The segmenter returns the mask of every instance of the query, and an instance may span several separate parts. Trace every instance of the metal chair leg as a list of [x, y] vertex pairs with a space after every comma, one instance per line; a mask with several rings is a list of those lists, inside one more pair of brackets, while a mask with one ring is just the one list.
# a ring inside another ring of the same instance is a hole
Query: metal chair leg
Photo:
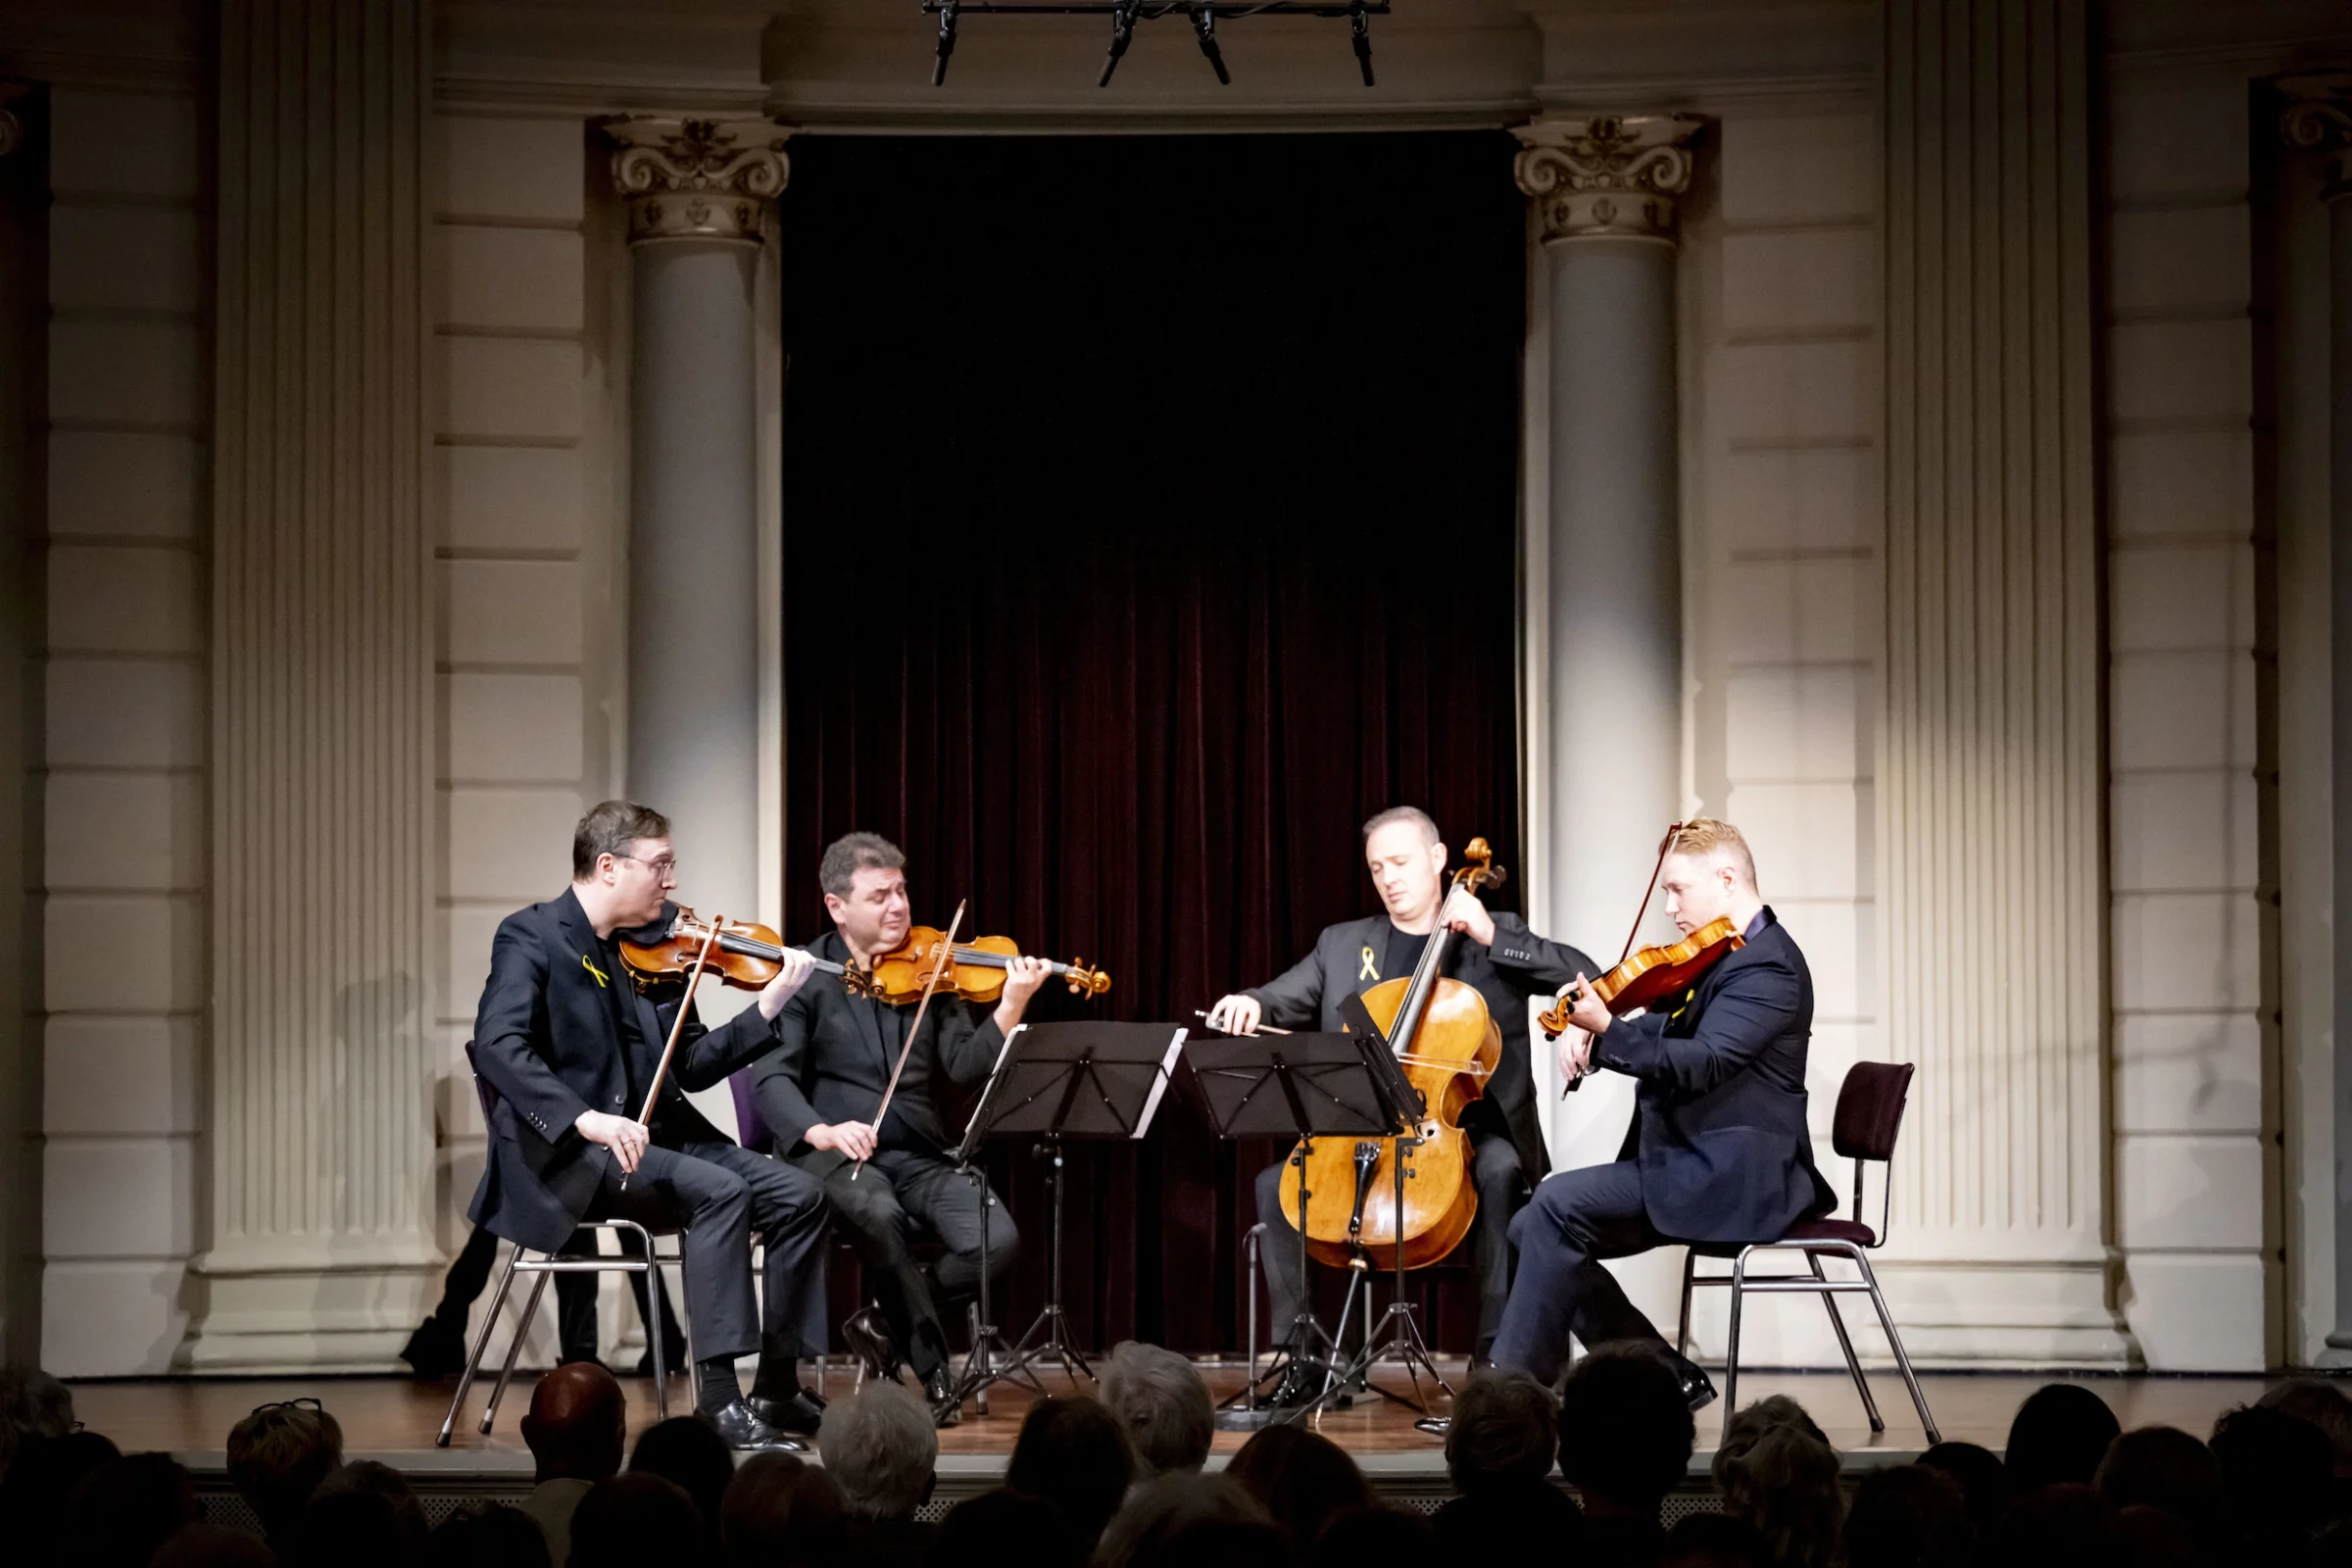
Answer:
[[1695, 1251], [1687, 1249], [1682, 1282], [1680, 1315], [1676, 1348], [1677, 1354], [1688, 1358], [1694, 1285]]
[[1723, 1394], [1724, 1417], [1722, 1441], [1728, 1441], [1732, 1418], [1737, 1408], [1737, 1388], [1745, 1269], [1749, 1256], [1744, 1249], [1735, 1260], [1730, 1289], [1731, 1297], [1725, 1389]]
[[510, 1343], [501, 1373], [494, 1386], [479, 1424], [479, 1432], [485, 1436], [491, 1431], [497, 1408], [510, 1383], [524, 1340], [530, 1328], [536, 1321], [536, 1314], [551, 1273], [543, 1270], [535, 1273], [533, 1286]]
[[522, 1249], [514, 1245], [480, 1330], [476, 1335], [457, 1389], [436, 1439], [436, 1446], [447, 1447], [451, 1443], [455, 1423], [475, 1378], [491, 1333], [510, 1289]]
[[662, 1313], [662, 1284], [660, 1272], [661, 1260], [652, 1237], [642, 1226], [630, 1225], [640, 1237], [645, 1250], [646, 1318], [658, 1412], [661, 1418], [667, 1419], [667, 1370], [665, 1366]]
[[[1874, 1434], [1886, 1430], [1838, 1309], [1835, 1293], [1825, 1290], [1818, 1294], [1828, 1314], [1864, 1406], [1870, 1427]], [[1818, 1253], [1807, 1250], [1805, 1256], [1815, 1280], [1828, 1284]]]
[[1922, 1390], [1866, 1256], [1857, 1249], [1850, 1253], [1858, 1266], [1881, 1323], [1931, 1446], [1941, 1442], [1940, 1434], [1930, 1412]]

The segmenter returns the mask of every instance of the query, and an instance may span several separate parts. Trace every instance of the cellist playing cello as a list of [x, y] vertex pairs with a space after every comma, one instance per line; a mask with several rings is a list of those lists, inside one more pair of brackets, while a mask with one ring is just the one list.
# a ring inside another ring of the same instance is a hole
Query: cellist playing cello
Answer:
[[[1473, 1149], [1478, 1210], [1469, 1245], [1482, 1301], [1475, 1353], [1486, 1359], [1500, 1324], [1510, 1280], [1509, 1225], [1531, 1183], [1550, 1169], [1534, 1103], [1526, 1001], [1550, 995], [1595, 965], [1581, 950], [1535, 936], [1514, 913], [1491, 914], [1474, 895], [1447, 895], [1447, 850], [1432, 817], [1417, 808], [1400, 805], [1374, 815], [1362, 828], [1365, 861], [1388, 912], [1326, 927], [1309, 956], [1267, 984], [1225, 996], [1209, 1012], [1209, 1024], [1232, 1033], [1250, 1033], [1260, 1025], [1339, 1030], [1342, 998], [1412, 973], [1432, 932], [1443, 924], [1470, 939], [1447, 956], [1446, 973], [1481, 992], [1501, 1034], [1500, 1064], [1461, 1119]], [[1257, 1209], [1269, 1232], [1261, 1252], [1275, 1325], [1291, 1321], [1301, 1296], [1297, 1236], [1281, 1206], [1284, 1162], [1261, 1171], [1256, 1183]], [[1319, 1391], [1313, 1381], [1294, 1376], [1275, 1392], [1276, 1403], [1303, 1403]]]

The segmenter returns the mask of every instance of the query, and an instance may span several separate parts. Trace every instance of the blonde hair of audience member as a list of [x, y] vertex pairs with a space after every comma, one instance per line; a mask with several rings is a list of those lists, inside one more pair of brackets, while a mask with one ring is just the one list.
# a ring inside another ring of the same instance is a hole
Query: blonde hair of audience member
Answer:
[[841, 1486], [846, 1513], [854, 1520], [886, 1521], [909, 1519], [931, 1493], [938, 1450], [937, 1429], [927, 1408], [900, 1383], [870, 1379], [852, 1394], [827, 1405], [816, 1441], [824, 1467]]
[[1166, 1474], [1200, 1471], [1209, 1455], [1214, 1430], [1213, 1402], [1206, 1384], [1188, 1357], [1157, 1346], [1128, 1340], [1116, 1346], [1106, 1360], [1099, 1396], [1124, 1429], [1137, 1466], [1137, 1481], [1148, 1481]]
[[1837, 1558], [1843, 1508], [1838, 1456], [1821, 1431], [1797, 1402], [1784, 1396], [1774, 1396], [1737, 1412], [1711, 1465], [1713, 1478], [1724, 1494], [1724, 1512], [1754, 1525], [1766, 1539], [1778, 1568], [1824, 1568]]

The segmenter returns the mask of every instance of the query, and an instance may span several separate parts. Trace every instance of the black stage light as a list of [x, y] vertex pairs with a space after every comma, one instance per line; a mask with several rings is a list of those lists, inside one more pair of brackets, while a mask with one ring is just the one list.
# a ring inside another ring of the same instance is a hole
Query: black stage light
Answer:
[[1221, 84], [1230, 86], [1231, 79], [1214, 32], [1215, 13], [1214, 4], [1200, 4], [1195, 7], [1194, 19], [1200, 50], [1207, 59]]
[[1374, 86], [1375, 82], [1368, 24], [1369, 16], [1361, 0], [1351, 8], [1351, 44], [1359, 65], [1363, 82], [1366, 87]]
[[932, 82], [934, 86], [943, 85], [950, 59], [956, 47], [957, 16], [960, 0], [943, 0], [939, 10], [939, 30]]
[[1106, 59], [1098, 82], [1099, 87], [1106, 86], [1132, 40], [1137, 12], [1142, 0], [1120, 0], [1111, 9], [1112, 35]]

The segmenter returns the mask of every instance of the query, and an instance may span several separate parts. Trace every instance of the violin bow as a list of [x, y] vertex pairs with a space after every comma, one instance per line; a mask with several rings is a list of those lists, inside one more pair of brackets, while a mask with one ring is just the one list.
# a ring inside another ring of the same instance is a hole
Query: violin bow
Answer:
[[[1617, 964], [1622, 964], [1632, 952], [1662, 872], [1664, 859], [1670, 855], [1686, 824], [1678, 821], [1670, 824], [1662, 841], [1651, 880], [1640, 906]], [[1592, 1070], [1588, 1067], [1571, 1074], [1563, 1088], [1563, 1096], [1577, 1089]]]
[[[965, 909], [965, 903], [960, 902], [939, 949], [912, 1024], [908, 1030], [872, 1124], [877, 1145], [883, 1123], [930, 1002], [945, 971], [954, 962], [955, 937]], [[857, 1181], [867, 1161], [861, 1159], [857, 1161], [850, 1180]]]
[[[638, 1120], [640, 1124], [649, 1128], [656, 1102], [681, 1034], [683, 1024], [693, 1004], [694, 992], [704, 971], [709, 954], [716, 941], [723, 923], [723, 919], [710, 922], [693, 968], [686, 981], [684, 991]], [[619, 1186], [625, 1192], [630, 1173], [624, 1170]]]

